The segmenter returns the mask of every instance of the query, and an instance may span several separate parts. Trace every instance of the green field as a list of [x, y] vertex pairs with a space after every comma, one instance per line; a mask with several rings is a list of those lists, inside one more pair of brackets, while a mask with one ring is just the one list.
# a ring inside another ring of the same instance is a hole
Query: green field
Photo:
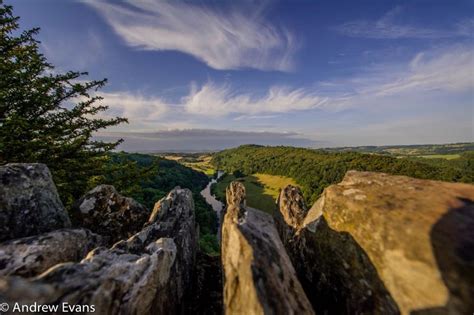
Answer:
[[276, 203], [280, 190], [289, 184], [296, 185], [295, 181], [287, 177], [262, 174], [255, 174], [236, 179], [234, 175], [224, 175], [224, 177], [214, 186], [213, 191], [219, 200], [225, 200], [225, 192], [226, 188], [232, 181], [237, 180], [243, 183], [246, 189], [247, 205], [253, 208], [259, 209], [271, 214], [275, 211]]
[[432, 155], [421, 155], [416, 157], [418, 157], [430, 159], [442, 159], [451, 160], [456, 159], [461, 157], [461, 155], [459, 154], [434, 154]]
[[214, 167], [210, 163], [212, 157], [206, 154], [197, 156], [194, 154], [190, 155], [180, 154], [169, 154], [161, 156], [167, 159], [177, 161], [177, 162], [195, 170], [204, 173], [210, 177], [214, 176], [215, 172]]
[[325, 151], [334, 152], [354, 152], [378, 154], [390, 155], [392, 156], [417, 157], [438, 158], [449, 159], [449, 156], [454, 156], [450, 159], [458, 158], [463, 152], [474, 151], [474, 143], [469, 143], [436, 144], [414, 145], [384, 146], [367, 146], [351, 147], [329, 148], [324, 149]]

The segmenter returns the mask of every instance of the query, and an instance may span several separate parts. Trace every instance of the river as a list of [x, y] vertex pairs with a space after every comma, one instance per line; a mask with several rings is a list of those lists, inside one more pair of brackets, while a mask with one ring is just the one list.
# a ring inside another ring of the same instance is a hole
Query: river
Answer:
[[[221, 212], [223, 208], [223, 203], [217, 200], [213, 194], [212, 196], [211, 189], [211, 185], [217, 182], [217, 178], [218, 179], [225, 174], [224, 173], [223, 171], [217, 171], [217, 177], [216, 179], [212, 179], [205, 188], [205, 189], [201, 191], [201, 194], [205, 199], [208, 204], [212, 206], [213, 210], [215, 211], [217, 215], [218, 221], [220, 221]], [[220, 225], [219, 223], [218, 235], [220, 235]]]

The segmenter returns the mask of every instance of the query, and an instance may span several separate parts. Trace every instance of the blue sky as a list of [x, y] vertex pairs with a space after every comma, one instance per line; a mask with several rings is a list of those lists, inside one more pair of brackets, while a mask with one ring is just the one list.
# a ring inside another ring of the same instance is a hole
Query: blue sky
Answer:
[[71, 70], [88, 71], [91, 79], [109, 78], [109, 84], [100, 92], [111, 109], [106, 115], [124, 115], [131, 122], [98, 134], [101, 139], [126, 138], [122, 148], [131, 151], [220, 149], [245, 143], [276, 144], [317, 147], [367, 145], [431, 143], [473, 141], [474, 67], [474, 1], [230, 1], [115, 1], [7, 0], [21, 18], [22, 28], [40, 26], [41, 50], [58, 71]]

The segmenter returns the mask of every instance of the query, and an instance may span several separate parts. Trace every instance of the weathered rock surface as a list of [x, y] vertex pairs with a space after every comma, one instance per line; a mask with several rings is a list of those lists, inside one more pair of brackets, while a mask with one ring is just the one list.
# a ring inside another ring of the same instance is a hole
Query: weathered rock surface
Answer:
[[273, 220], [268, 214], [245, 206], [245, 188], [240, 182], [232, 182], [227, 190], [227, 201], [228, 205], [222, 228], [222, 262], [224, 274], [224, 305], [225, 313], [232, 314], [313, 314], [313, 310], [297, 278], [293, 267], [278, 236]]
[[316, 228], [302, 228], [304, 216], [309, 212], [303, 201], [302, 194], [298, 187], [288, 186], [280, 192], [279, 203], [280, 212], [275, 213], [275, 223], [305, 291], [316, 312], [322, 314], [399, 314], [398, 309], [394, 301], [378, 276], [377, 271], [368, 257], [349, 233], [335, 231], [329, 227], [324, 217], [319, 217]]
[[186, 290], [190, 288], [197, 247], [197, 239], [194, 215], [194, 207], [191, 190], [176, 188], [155, 205], [153, 217], [141, 231], [125, 241], [118, 242], [110, 249], [99, 247], [89, 253], [86, 258], [79, 263], [67, 263], [58, 265], [37, 277], [29, 280], [19, 277], [0, 277], [0, 300], [10, 302], [49, 304], [61, 306], [63, 302], [80, 305], [94, 305], [96, 314], [169, 314], [180, 313], [186, 305]]
[[[328, 292], [328, 301], [337, 299], [340, 304], [348, 306], [344, 309], [338, 309], [339, 313], [396, 313], [397, 309], [392, 307], [391, 299], [401, 313], [469, 314], [474, 308], [474, 202], [474, 185], [439, 182], [375, 173], [349, 171], [341, 183], [328, 187], [321, 197], [309, 211], [302, 224], [289, 226], [292, 221], [285, 222], [285, 214], [276, 219], [280, 232], [300, 277], [308, 280], [304, 284], [306, 291], [312, 290], [317, 293]], [[329, 305], [313, 294], [308, 294], [311, 301], [322, 309], [328, 309]], [[279, 210], [283, 213], [288, 212], [283, 205]]]
[[62, 229], [55, 231], [38, 235], [5, 242], [0, 244], [0, 276], [16, 275], [26, 277], [35, 276], [60, 263], [80, 261], [86, 256], [88, 252], [99, 246], [104, 245], [101, 236], [93, 233], [86, 229]]
[[148, 209], [131, 198], [125, 197], [119, 194], [113, 186], [107, 185], [99, 185], [87, 193], [74, 205], [71, 214], [75, 226], [84, 227], [109, 238], [112, 244], [122, 239], [126, 239], [140, 231], [144, 223], [148, 220], [150, 213]]
[[50, 173], [46, 165], [34, 163], [30, 164], [12, 163], [4, 166], [0, 166], [0, 241], [35, 235], [71, 226], [69, 218], [60, 200], [55, 186]]

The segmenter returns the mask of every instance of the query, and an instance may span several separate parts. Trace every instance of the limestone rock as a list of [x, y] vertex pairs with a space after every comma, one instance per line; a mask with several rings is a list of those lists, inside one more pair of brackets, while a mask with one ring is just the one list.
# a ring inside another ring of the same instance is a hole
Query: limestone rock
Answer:
[[[424, 180], [378, 173], [349, 171], [341, 183], [328, 187], [306, 216], [302, 225], [294, 230], [295, 238], [286, 240], [286, 244], [292, 244], [289, 251], [300, 275], [304, 274], [312, 288], [333, 286], [354, 294], [362, 294], [363, 287], [356, 282], [367, 282], [370, 292], [366, 309], [378, 313], [396, 313], [396, 309], [387, 309], [391, 298], [402, 314], [433, 313], [468, 314], [474, 309], [474, 257], [474, 185]], [[338, 260], [346, 268], [333, 268]], [[390, 295], [390, 299], [384, 299], [384, 290]], [[376, 273], [364, 272], [363, 268], [369, 271], [373, 269]], [[311, 268], [310, 262], [320, 267]], [[373, 308], [372, 302], [381, 307]], [[347, 280], [337, 284], [338, 279]]]
[[191, 190], [175, 188], [169, 195], [161, 200], [155, 209], [159, 215], [139, 232], [127, 240], [119, 242], [109, 249], [102, 247], [97, 248], [89, 253], [86, 258], [79, 263], [69, 263], [57, 265], [39, 276], [29, 280], [18, 277], [0, 277], [0, 300], [10, 302], [16, 301], [25, 304], [37, 303], [63, 306], [64, 303], [83, 305], [94, 305], [96, 314], [172, 314], [181, 313], [186, 304], [186, 291], [190, 288], [197, 245], [193, 203]]
[[8, 241], [0, 244], [0, 276], [16, 275], [26, 277], [34, 276], [39, 274], [59, 263], [79, 261], [85, 257], [88, 252], [97, 247], [103, 245], [102, 237], [93, 233], [86, 229], [62, 229], [51, 232], [34, 236]]
[[34, 163], [30, 164], [12, 163], [0, 167], [0, 241], [35, 235], [66, 227], [70, 227], [70, 220], [60, 200], [47, 165]]
[[245, 189], [244, 185], [237, 181], [232, 181], [226, 189], [226, 201], [228, 205], [232, 205], [237, 206], [244, 207], [246, 206], [246, 202]]
[[284, 209], [285, 211], [280, 213], [284, 216], [285, 222], [289, 225], [295, 228], [301, 225], [308, 211], [303, 198], [301, 190], [297, 187], [290, 185], [283, 189], [280, 194], [279, 201], [280, 209]]
[[84, 227], [89, 229], [94, 232], [109, 237], [111, 244], [122, 239], [126, 239], [139, 231], [147, 221], [150, 214], [149, 210], [131, 198], [125, 197], [119, 194], [113, 186], [107, 185], [99, 185], [87, 193], [74, 205], [71, 214], [75, 226]]
[[228, 206], [222, 229], [222, 262], [224, 274], [224, 305], [225, 313], [232, 314], [313, 314], [313, 310], [297, 278], [293, 267], [277, 234], [272, 217], [265, 213], [245, 206], [245, 188], [240, 182], [232, 182], [227, 191], [227, 198]]
[[329, 227], [323, 216], [316, 221], [317, 227], [303, 228], [303, 220], [308, 211], [304, 203], [300, 190], [292, 186], [288, 186], [280, 192], [279, 207], [280, 211], [275, 214], [275, 222], [281, 238], [286, 248], [305, 291], [316, 312], [320, 314], [398, 314], [398, 309], [393, 299], [378, 276], [377, 272], [369, 258], [355, 241], [348, 233], [335, 231]]

